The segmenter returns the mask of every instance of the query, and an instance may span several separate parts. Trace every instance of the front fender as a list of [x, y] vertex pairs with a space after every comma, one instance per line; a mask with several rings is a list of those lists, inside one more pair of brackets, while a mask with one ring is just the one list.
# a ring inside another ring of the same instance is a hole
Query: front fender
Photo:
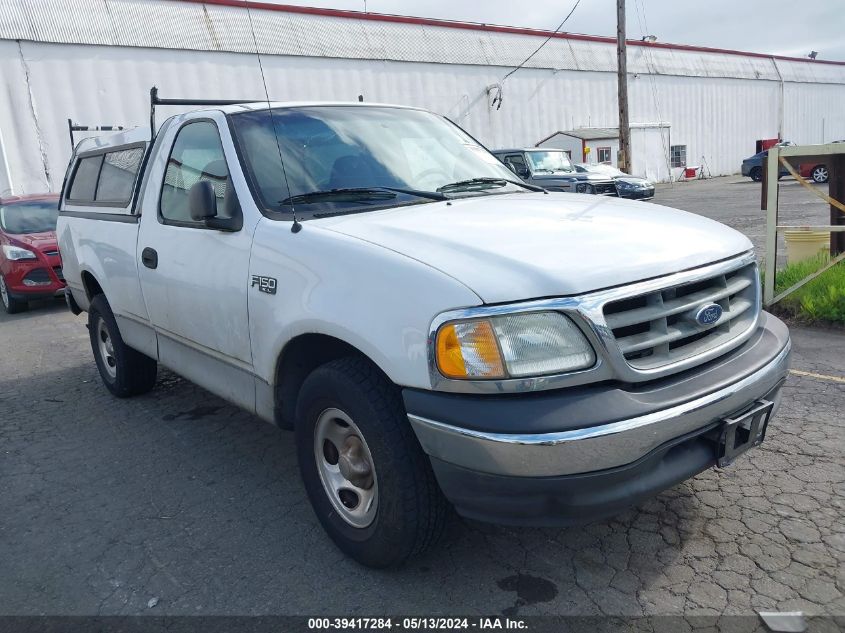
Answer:
[[269, 385], [274, 383], [277, 360], [287, 342], [302, 334], [317, 333], [335, 337], [358, 349], [379, 367], [397, 385], [427, 389], [431, 387], [428, 371], [427, 344], [429, 326], [435, 315], [448, 309], [478, 305], [481, 299], [463, 284], [436, 269], [400, 254], [362, 240], [323, 229], [315, 222], [305, 223], [301, 233], [290, 232], [290, 223], [264, 219], [256, 231], [249, 274], [276, 278], [277, 294], [270, 294], [251, 287], [249, 294], [250, 335], [256, 374]]

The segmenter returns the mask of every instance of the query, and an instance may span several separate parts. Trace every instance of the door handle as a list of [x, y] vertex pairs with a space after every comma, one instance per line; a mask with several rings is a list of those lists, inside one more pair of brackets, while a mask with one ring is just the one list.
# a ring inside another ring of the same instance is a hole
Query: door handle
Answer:
[[151, 248], [147, 247], [142, 250], [141, 259], [143, 265], [151, 269], [157, 268], [158, 262], [158, 255], [156, 251]]

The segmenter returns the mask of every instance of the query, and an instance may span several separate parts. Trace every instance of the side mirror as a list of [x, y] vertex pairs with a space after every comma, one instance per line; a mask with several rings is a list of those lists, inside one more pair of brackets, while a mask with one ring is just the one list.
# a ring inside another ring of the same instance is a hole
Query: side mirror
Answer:
[[237, 231], [241, 229], [243, 224], [242, 214], [237, 199], [229, 186], [224, 204], [230, 213], [232, 217], [217, 217], [217, 197], [212, 183], [206, 180], [201, 180], [194, 184], [189, 191], [189, 209], [191, 217], [194, 221], [202, 222], [209, 228], [224, 231]]
[[213, 185], [208, 180], [200, 180], [193, 185], [189, 191], [189, 208], [191, 218], [196, 221], [204, 221], [217, 215], [217, 201]]

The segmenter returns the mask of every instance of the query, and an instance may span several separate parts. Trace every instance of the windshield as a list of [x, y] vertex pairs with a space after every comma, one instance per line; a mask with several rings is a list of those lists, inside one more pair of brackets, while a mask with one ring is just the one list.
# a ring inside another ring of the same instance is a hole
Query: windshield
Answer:
[[39, 201], [37, 202], [23, 202], [0, 206], [0, 225], [6, 233], [15, 234], [28, 234], [55, 231], [58, 215], [58, 201]]
[[532, 166], [532, 171], [537, 172], [570, 172], [574, 171], [573, 165], [565, 152], [561, 151], [530, 151], [526, 153]]
[[[521, 187], [502, 181], [513, 178], [513, 174], [491, 154], [455, 125], [429, 112], [400, 108], [373, 106], [313, 106], [293, 108], [266, 110], [233, 114], [231, 119], [246, 168], [261, 204], [271, 211], [289, 212], [293, 201], [298, 217], [310, 217], [416, 203], [429, 203], [433, 198], [416, 195], [412, 191], [435, 192], [441, 188], [451, 197], [523, 191]], [[319, 191], [392, 188], [390, 194], [359, 192], [346, 195], [313, 195]], [[474, 179], [491, 179], [488, 183], [476, 183], [472, 186], [453, 186], [459, 182]], [[284, 160], [284, 173], [279, 158], [279, 150]]]

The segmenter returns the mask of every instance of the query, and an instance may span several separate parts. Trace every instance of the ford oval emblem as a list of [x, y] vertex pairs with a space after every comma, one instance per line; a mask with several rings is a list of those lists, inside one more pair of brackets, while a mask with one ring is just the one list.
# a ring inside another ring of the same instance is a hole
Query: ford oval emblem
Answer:
[[713, 303], [702, 305], [695, 314], [695, 319], [698, 324], [702, 326], [707, 326], [716, 323], [721, 317], [723, 313], [723, 309], [720, 305]]

